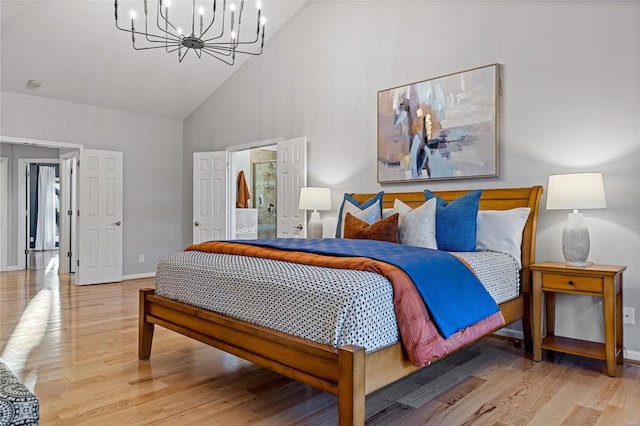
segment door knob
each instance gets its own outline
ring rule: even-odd
[[[300,224],[295,227],[294,228],[294,229],[301,230],[303,229],[303,225],[301,224]]]
[[[194,226],[197,226],[195,227],[199,226],[199,222],[195,221],[197,222],[194,222]]]
[[[115,224],[116,226],[120,226],[121,225],[121,221],[117,221]]]

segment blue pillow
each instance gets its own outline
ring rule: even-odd
[[[482,190],[474,190],[448,203],[440,197],[434,194],[429,190],[424,190],[425,201],[435,197],[436,199],[436,239],[439,250],[465,252],[470,252],[476,250],[476,227],[479,202]]]
[[[366,201],[361,204],[354,198],[350,194],[345,193],[338,215],[338,219],[336,231],[336,238],[341,238],[342,234],[342,227],[343,209],[345,202],[350,202],[361,210],[363,210],[373,205],[376,201],[380,201],[379,205],[380,207],[380,218],[382,214],[382,198],[385,192],[381,191],[373,197]]]

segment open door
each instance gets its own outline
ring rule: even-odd
[[[227,181],[228,177],[227,173],[228,155],[226,151],[208,152],[194,153],[193,174],[193,245],[205,241],[228,239],[227,233],[229,221]]]
[[[234,176],[236,171],[230,161],[231,153],[226,151],[194,153],[193,174],[193,245],[205,241],[228,239],[232,236],[233,219],[235,203],[230,201],[236,197],[235,182],[229,177]],[[306,238],[306,222],[305,211],[298,210],[300,189],[307,185],[307,137],[302,137],[289,140],[276,139],[277,151],[277,209],[277,238]]]
[[[75,256],[77,255],[76,241],[76,220],[77,216],[76,193],[76,167],[78,154],[76,150],[60,155],[60,208],[59,231],[59,273],[74,273],[77,260]]]
[[[82,285],[122,281],[123,247],[122,221],[123,217],[123,156],[121,152],[80,149],[80,161],[77,168],[78,176],[78,248],[76,277],[75,284]]]
[[[277,185],[277,238],[305,238],[307,223],[305,215],[306,211],[298,210],[300,192],[300,188],[307,186],[307,136],[278,142]]]

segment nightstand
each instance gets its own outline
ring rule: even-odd
[[[541,361],[542,349],[606,360],[607,375],[615,377],[616,371],[616,363],[623,363],[622,287],[624,266],[594,264],[586,267],[571,267],[561,262],[544,262],[531,265],[532,277],[532,315],[533,361]],[[603,298],[605,340],[605,344],[575,339],[555,336],[555,299],[556,293],[597,296]],[[547,334],[542,339],[542,299],[544,293]]]

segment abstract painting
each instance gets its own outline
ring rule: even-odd
[[[498,176],[498,117],[499,64],[494,64],[378,92],[378,183],[486,177]]]

